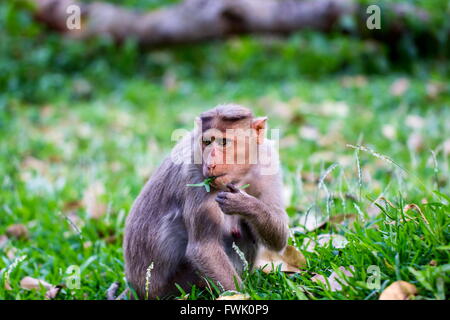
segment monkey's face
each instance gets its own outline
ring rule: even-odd
[[[206,177],[216,177],[211,184],[216,188],[221,189],[225,189],[226,184],[231,183],[236,184],[243,178],[256,163],[257,159],[257,142],[250,130],[234,129],[229,129],[224,133],[218,130],[211,129],[203,133],[202,140],[203,168],[203,175]]]

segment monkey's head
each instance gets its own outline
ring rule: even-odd
[[[230,183],[237,184],[258,162],[258,145],[263,143],[267,117],[255,118],[250,110],[238,105],[228,104],[230,105],[220,105],[201,114],[197,121],[201,134],[202,166],[203,175],[208,178],[215,177],[212,185],[219,189],[225,189],[226,184]]]

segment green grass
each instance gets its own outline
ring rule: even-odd
[[[121,290],[125,288],[121,245],[125,218],[139,190],[173,145],[170,134],[176,128],[192,128],[195,114],[218,103],[233,101],[249,106],[259,115],[268,114],[270,127],[281,129],[280,149],[283,165],[287,207],[292,227],[297,225],[298,217],[307,212],[324,216],[355,212],[359,216],[355,224],[329,225],[312,232],[296,234],[296,242],[307,259],[306,272],[290,276],[277,271],[269,275],[256,271],[246,276],[242,290],[254,299],[377,299],[381,291],[395,280],[405,280],[417,286],[419,299],[447,299],[450,281],[449,246],[449,155],[442,143],[450,138],[450,99],[448,79],[439,74],[411,78],[409,89],[397,98],[389,92],[399,75],[392,74],[385,76],[368,76],[360,86],[344,86],[344,77],[332,76],[315,81],[303,79],[275,82],[243,78],[238,82],[179,79],[174,90],[156,82],[149,83],[139,79],[126,79],[115,92],[97,94],[86,100],[70,100],[64,95],[49,96],[45,105],[34,105],[18,99],[10,101],[0,114],[0,171],[2,175],[0,197],[0,235],[5,234],[8,225],[19,223],[26,225],[30,234],[27,240],[9,239],[0,252],[0,299],[43,299],[46,291],[27,291],[19,287],[20,280],[27,275],[56,285],[65,283],[67,268],[72,265],[81,266],[81,285],[79,289],[63,288],[57,299],[104,299],[106,290],[112,282],[119,281]],[[103,184],[105,190],[100,199],[107,207],[105,215],[98,219],[91,219],[81,201],[86,190],[96,182]],[[302,248],[303,238],[330,232],[343,235],[349,242],[345,248],[321,247],[314,254]],[[316,273],[326,276],[341,266],[355,268],[354,277],[348,279],[342,291],[332,291],[310,279]],[[379,266],[381,274],[381,289],[369,289],[366,283],[370,265]],[[380,203],[379,215],[369,215],[371,202],[381,195],[391,201],[396,208]],[[218,296],[215,289],[202,291],[194,287],[188,299],[208,299]],[[394,160],[396,165],[361,150],[357,152],[346,144],[366,146]],[[427,94],[426,85],[433,82],[443,83],[443,91],[434,99]],[[407,213],[413,220],[404,221],[402,208],[409,203],[417,203],[423,214],[413,210]],[[424,142],[412,149],[408,148],[408,141],[414,131]],[[319,186],[318,180],[334,162],[338,165],[324,178],[324,185]],[[81,236],[74,230],[66,216],[80,223]],[[300,128],[315,127],[309,140]],[[8,267],[11,290],[5,290],[4,283]],[[12,269],[13,262],[20,256],[26,257]],[[430,150],[436,153],[436,168]],[[385,135],[389,130],[395,132],[395,136]],[[358,162],[361,169],[361,180],[358,173]]]
[[[448,23],[443,13],[450,9],[446,0],[408,1],[429,11],[432,19],[427,27],[434,36],[428,39],[417,37],[424,26],[411,21],[410,32],[397,43],[389,45],[363,38],[306,31],[281,39],[250,37],[233,38],[222,42],[140,52],[131,40],[118,47],[106,39],[76,42],[52,33],[34,22],[23,1],[1,2],[0,10],[0,75],[0,299],[45,299],[45,290],[26,291],[19,286],[22,278],[29,276],[63,287],[57,299],[104,299],[111,283],[118,281],[122,290],[126,287],[121,246],[125,219],[133,201],[150,175],[175,143],[170,137],[174,129],[192,128],[196,114],[219,103],[236,102],[252,108],[257,115],[269,115],[269,127],[281,129],[280,151],[283,167],[286,205],[291,227],[296,227],[305,213],[323,218],[345,213],[358,216],[354,223],[328,224],[314,231],[296,234],[289,242],[304,253],[307,263],[304,273],[293,275],[276,272],[267,275],[258,270],[245,275],[242,291],[253,299],[377,299],[384,288],[397,280],[407,281],[418,287],[417,299],[448,299],[450,279],[449,246],[450,198],[450,93]],[[333,291],[311,279],[316,274],[328,276],[340,267],[354,268],[354,274],[341,291]],[[344,236],[348,243],[343,249],[325,245],[309,253],[303,244],[305,239],[329,233]],[[194,289],[179,296],[190,299],[217,298],[218,288],[212,283],[209,290]],[[28,239],[3,238],[11,224],[24,224],[30,233]],[[100,211],[106,213],[96,220],[89,215],[83,198],[97,194]],[[66,286],[69,266],[81,267],[80,287],[72,290]],[[163,1],[113,1],[129,6],[149,9],[168,3]],[[373,265],[380,269],[380,289],[369,288]],[[407,204],[416,204],[421,210],[402,211]],[[353,149],[357,144],[376,152]],[[373,202],[381,196],[390,201],[392,206],[382,201]],[[409,80],[408,85],[398,81],[402,76]],[[4,288],[8,277],[11,290]]]

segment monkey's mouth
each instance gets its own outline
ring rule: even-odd
[[[211,176],[207,177],[213,180],[211,181],[215,181],[216,179],[226,175],[227,174],[220,174],[222,175]]]
[[[223,182],[221,178],[227,175],[225,174],[222,174],[218,175],[208,177],[211,178],[211,183],[210,183],[213,187],[218,188],[219,188],[225,185],[226,184],[224,180]]]

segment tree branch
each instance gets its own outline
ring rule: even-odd
[[[36,17],[43,23],[53,28],[79,38],[86,38],[100,35],[107,35],[120,42],[129,37],[136,39],[140,45],[150,47],[199,42],[222,38],[238,34],[286,34],[303,29],[311,29],[326,32],[335,27],[340,18],[346,15],[357,15],[361,14],[361,8],[351,0],[316,0],[312,1],[298,0],[188,0],[176,5],[166,7],[146,13],[140,13],[104,3],[84,3],[71,0],[33,0],[37,5]],[[73,31],[67,29],[66,22],[69,15],[66,11],[69,5],[79,5],[82,15],[82,29]],[[393,11],[400,17],[410,13],[401,8]]]

